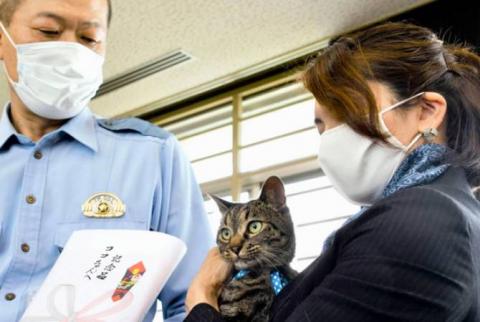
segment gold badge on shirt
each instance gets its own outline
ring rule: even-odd
[[[120,199],[120,198],[111,193],[97,193],[90,197],[82,206],[82,211],[84,215],[88,217],[101,218],[116,218],[125,215],[126,207]]]

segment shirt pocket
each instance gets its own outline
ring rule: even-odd
[[[88,230],[101,229],[110,230],[114,229],[129,230],[148,230],[147,222],[141,221],[131,221],[115,219],[91,219],[91,220],[82,222],[68,223],[59,223],[55,232],[54,244],[61,252],[73,232],[79,230]]]

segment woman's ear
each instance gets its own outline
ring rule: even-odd
[[[418,131],[421,132],[431,128],[440,129],[446,116],[447,108],[447,103],[445,98],[441,94],[434,92],[425,92],[422,98],[421,108],[418,125]]]

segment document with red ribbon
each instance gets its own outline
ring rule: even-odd
[[[186,252],[186,245],[176,237],[156,232],[129,230],[83,230],[74,232],[42,285],[33,298],[20,322],[61,322],[65,321],[88,322],[141,321],[155,300],[170,276]]]

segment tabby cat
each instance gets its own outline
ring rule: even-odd
[[[226,281],[219,297],[219,308],[222,315],[227,321],[244,321],[263,322],[268,321],[270,308],[276,293],[280,291],[283,286],[297,274],[289,265],[294,256],[295,248],[294,228],[286,202],[285,191],[282,181],[277,177],[270,177],[263,186],[260,198],[244,204],[228,202],[212,195],[223,216],[217,236],[217,242],[220,252],[225,259],[233,264],[234,272],[232,278]]]

